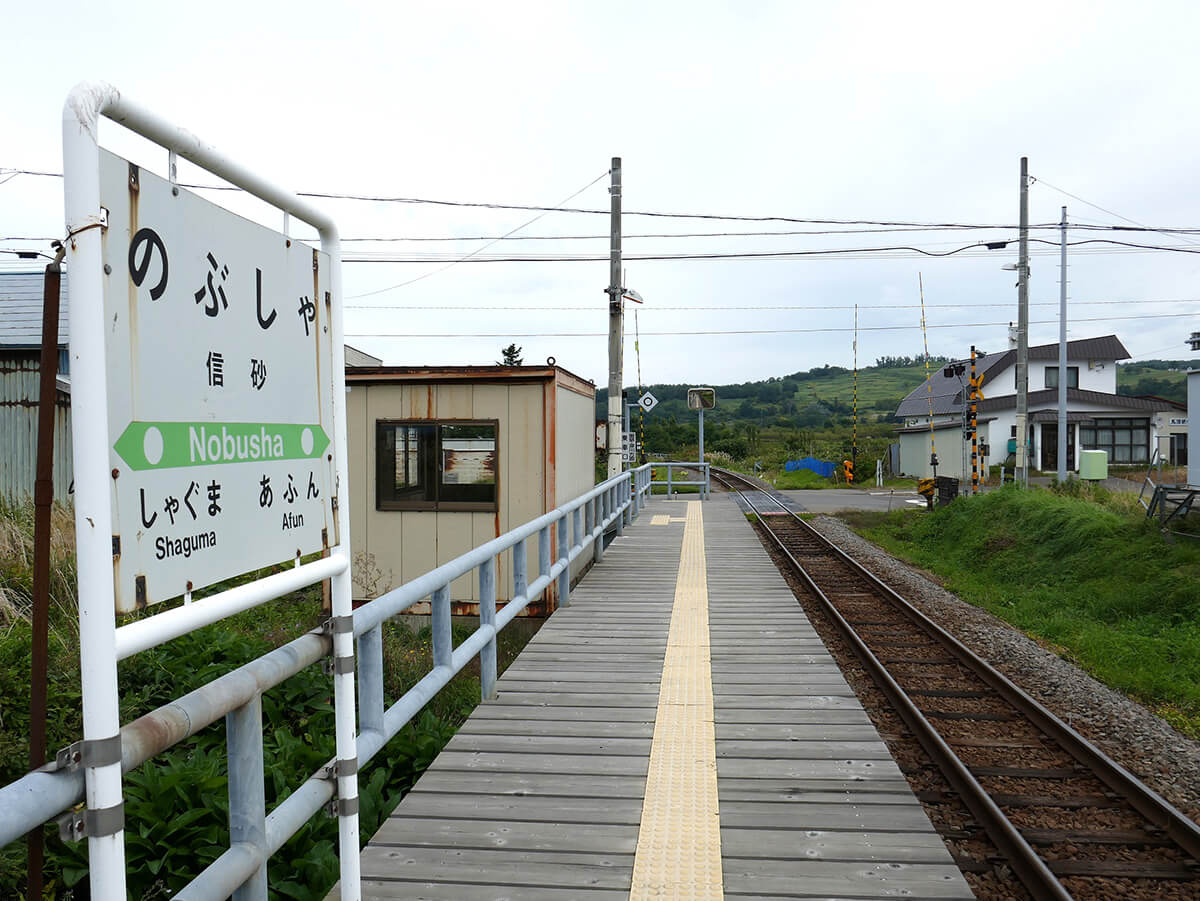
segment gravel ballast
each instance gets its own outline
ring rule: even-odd
[[[813,518],[812,525],[931,618],[999,670],[1196,822],[1200,820],[1200,743],[1187,738],[1142,705],[1110,689],[1006,623],[950,593],[924,575],[856,534],[840,520],[826,515]]]

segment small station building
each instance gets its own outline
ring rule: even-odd
[[[595,385],[557,365],[432,367],[348,365],[346,372],[352,545],[355,599],[369,599],[402,584],[588,491],[595,483],[594,419]],[[454,614],[477,613],[478,586],[466,575],[452,584],[451,597]],[[498,600],[512,597],[512,573],[497,572]],[[588,550],[571,565],[573,579],[592,561]],[[531,538],[526,551],[531,566],[536,567],[537,541]],[[554,607],[551,597],[548,610],[531,604],[526,613],[546,616]]]

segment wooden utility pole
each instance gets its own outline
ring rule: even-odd
[[[622,264],[621,158],[614,157],[611,164],[610,284],[606,291],[609,296],[609,367],[607,433],[607,474],[610,479],[622,472],[621,436],[623,416],[623,310]]]
[[[1058,380],[1058,409],[1057,468],[1057,478],[1060,483],[1065,482],[1067,477],[1067,391],[1068,387],[1067,372],[1067,224],[1067,208],[1063,205],[1061,220],[1060,314]]]
[[[1016,369],[1017,390],[1016,401],[1016,432],[1015,481],[1024,488],[1028,486],[1027,425],[1028,403],[1028,291],[1029,269],[1028,242],[1028,160],[1022,156],[1020,164],[1020,199],[1018,281],[1018,339]]]

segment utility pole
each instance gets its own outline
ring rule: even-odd
[[[1016,435],[1015,480],[1021,487],[1028,487],[1027,431],[1028,395],[1028,292],[1029,267],[1028,246],[1028,160],[1022,156],[1020,164],[1020,199],[1018,281],[1018,340],[1016,370],[1017,389],[1016,400]]]
[[[622,265],[621,158],[613,157],[611,167],[611,184],[610,188],[611,206],[610,284],[606,292],[609,296],[609,364],[607,438],[608,479],[622,473],[621,433],[623,414],[623,312]]]
[[[1060,483],[1065,482],[1067,475],[1067,391],[1068,383],[1067,368],[1067,208],[1063,205],[1061,219],[1060,305],[1059,353],[1058,372],[1058,423],[1057,456],[1057,478]]]

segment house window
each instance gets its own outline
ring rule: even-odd
[[[1080,445],[1086,449],[1097,449],[1106,451],[1110,463],[1130,463],[1147,462],[1149,458],[1149,419],[1115,418],[1096,418],[1091,422],[1080,425]]]
[[[1045,388],[1057,388],[1059,384],[1058,377],[1058,366],[1048,366],[1044,368]],[[1067,366],[1067,387],[1077,389],[1079,385],[1079,366]]]
[[[426,420],[405,422],[377,421],[376,480],[377,510],[436,510],[491,511],[497,509],[497,422],[435,422]]]

